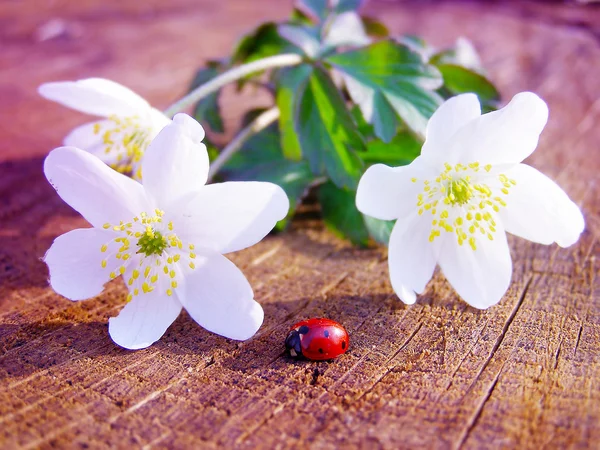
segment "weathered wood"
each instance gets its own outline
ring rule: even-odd
[[[439,273],[414,307],[400,304],[390,288],[383,249],[358,250],[330,235],[317,220],[298,220],[290,233],[270,237],[257,246],[230,256],[248,276],[265,311],[265,322],[255,339],[240,344],[205,332],[183,313],[159,343],[146,350],[130,352],[115,347],[107,333],[106,321],[121,309],[126,288],[115,281],[100,298],[73,304],[48,289],[46,268],[39,260],[55,236],[86,223],[60,201],[41,175],[41,159],[81,117],[38,98],[34,88],[43,81],[98,76],[113,78],[137,90],[161,107],[181,93],[201,59],[227,54],[235,38],[262,20],[285,17],[289,2],[181,0],[171,1],[77,1],[0,3],[0,120],[0,283],[0,448],[101,447],[179,448],[183,447],[312,448],[592,448],[600,441],[600,300],[597,280],[600,213],[599,184],[600,57],[598,9],[519,2],[507,4],[485,3],[371,2],[369,12],[383,18],[395,33],[419,33],[439,45],[447,45],[462,34],[472,39],[506,98],[521,90],[535,90],[549,102],[552,118],[530,163],[556,179],[585,212],[587,231],[573,248],[546,247],[510,238],[514,267],[513,285],[500,305],[479,312],[460,302]],[[282,355],[284,335],[290,322],[318,314],[342,321],[352,335],[351,351],[334,362],[293,362]],[[231,124],[256,99],[250,94],[241,102],[223,101]]]

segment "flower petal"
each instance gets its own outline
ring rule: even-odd
[[[65,106],[88,114],[106,117],[113,115],[123,116],[146,115],[150,107],[147,101],[129,89],[115,82],[106,79],[96,78],[90,78],[77,81],[54,82],[42,84],[38,89],[39,94],[45,98],[59,103]]]
[[[255,244],[261,240],[271,231],[278,221],[286,217],[289,209],[289,201],[284,191],[276,184],[265,182],[224,182],[205,186],[190,201],[182,205],[180,218],[173,220],[182,239],[222,253],[237,251]]]
[[[44,257],[44,262],[48,265],[50,277],[50,285],[57,293],[71,300],[84,300],[95,296],[101,293],[105,283],[109,281],[109,273],[117,270],[121,263],[118,259],[112,257],[116,251],[112,252],[110,248],[105,252],[101,252],[101,247],[106,244],[110,245],[116,234],[111,230],[90,229],[77,229],[64,234],[56,238]],[[103,259],[107,261],[107,266],[103,269],[102,264]]]
[[[107,120],[101,120],[88,123],[75,128],[66,136],[63,142],[65,146],[80,148],[92,154],[100,159],[107,164],[113,164],[117,162],[117,157],[120,153],[114,151],[107,153],[105,152],[106,146],[100,133],[95,133],[94,130],[98,124],[103,130],[113,124]]]
[[[453,97],[444,102],[435,112],[427,124],[426,135],[426,139],[422,149],[421,154],[427,160],[441,165],[445,160],[449,142],[451,137],[460,129],[465,125],[481,116],[481,108],[477,95],[470,93],[466,93]]]
[[[447,144],[445,161],[451,164],[479,162],[486,165],[516,164],[522,161],[534,151],[538,143],[539,137],[548,119],[548,108],[545,102],[535,94],[528,92],[516,94],[508,105],[499,110],[485,114],[467,124],[458,131]]]
[[[467,244],[459,245],[453,233],[443,234],[438,261],[442,271],[452,286],[463,299],[472,306],[479,309],[485,309],[498,303],[509,287],[512,274],[512,263],[504,230],[498,222],[492,242],[486,236],[478,236],[475,251]]]
[[[422,293],[432,276],[436,263],[433,247],[429,241],[430,227],[426,220],[421,220],[415,211],[409,218],[397,220],[390,237],[388,256],[388,260],[391,282],[395,292],[402,301],[407,304],[413,304],[416,300],[416,293]]]
[[[206,146],[200,142],[204,137],[204,131],[199,123],[185,114],[177,114],[171,123],[165,127],[151,143],[144,156],[142,166],[142,177],[144,186],[149,195],[164,209],[184,196],[199,190],[203,187],[207,179],[209,164]]]
[[[507,207],[501,209],[499,215],[507,232],[535,242],[547,245],[555,242],[562,247],[568,247],[577,241],[585,226],[582,213],[578,206],[570,200],[566,193],[553,181],[535,169],[525,164],[519,164],[505,173],[507,177],[516,181],[516,185],[511,188],[507,197]]]
[[[146,348],[161,338],[167,329],[180,314],[182,307],[176,297],[157,292],[151,292],[136,296],[122,309],[118,316],[109,319],[109,333],[114,342],[124,348],[133,350]]]
[[[176,291],[181,303],[193,319],[207,330],[231,339],[242,340],[248,339],[254,335],[261,325],[264,317],[263,309],[253,298],[253,292],[247,280],[239,269],[225,257],[216,253],[209,253],[197,256],[197,267],[193,270],[188,269],[183,284]]]
[[[416,209],[418,194],[423,190],[422,183],[413,182],[412,179],[427,178],[429,168],[423,164],[423,159],[419,156],[410,165],[393,168],[382,164],[376,164],[368,168],[359,181],[356,198],[356,204],[359,211],[370,216],[383,220],[391,220],[403,217]]]
[[[63,200],[77,211],[95,227],[100,228],[106,223],[117,224],[122,220],[127,222],[143,211],[151,211],[141,184],[111,169],[96,157],[80,149],[72,147],[61,147],[50,152],[44,163],[44,172],[48,180]]]

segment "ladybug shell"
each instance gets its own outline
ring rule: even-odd
[[[303,356],[308,359],[315,360],[326,360],[335,358],[346,352],[349,345],[349,335],[342,325],[332,320],[323,318],[314,318],[299,322],[292,326],[286,340],[285,344],[291,355],[295,357],[299,357]]]

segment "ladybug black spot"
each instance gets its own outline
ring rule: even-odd
[[[328,330],[325,330],[324,333],[324,337],[327,338],[328,338],[330,334]]]
[[[307,334],[309,331],[309,327],[305,325],[303,326],[302,326],[298,329],[298,333],[301,334]]]
[[[343,340],[341,345],[342,349],[345,349],[346,347],[346,342],[344,341]]]
[[[322,348],[320,348],[318,349],[319,353],[323,354],[324,352]]]

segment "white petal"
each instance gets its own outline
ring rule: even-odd
[[[142,176],[144,187],[149,194],[161,208],[167,209],[169,205],[202,188],[206,182],[208,173],[209,163],[206,146],[200,142],[204,137],[204,131],[199,123],[185,114],[177,114],[171,123],[165,127],[151,143],[144,156],[142,166]]]
[[[446,155],[450,139],[458,130],[471,121],[481,116],[481,110],[478,98],[475,94],[469,93],[453,97],[444,102],[435,112],[427,124],[426,135],[426,139],[421,152],[423,158],[433,161],[445,162]]]
[[[106,144],[104,144],[102,133],[94,133],[95,126],[99,124],[103,130],[110,126],[114,126],[113,122],[106,120],[101,120],[88,123],[75,128],[66,136],[63,142],[65,146],[80,148],[92,154],[100,159],[107,164],[112,164],[117,162],[117,157],[119,153],[114,151],[107,153],[105,152]]]
[[[195,269],[187,271],[183,284],[176,291],[179,298],[184,307],[193,319],[203,327],[210,331],[228,338],[239,340],[246,340],[253,336],[262,324],[264,314],[261,306],[253,298],[253,292],[248,282],[240,270],[224,256],[215,253],[197,257],[197,265]]]
[[[485,309],[498,303],[509,287],[512,274],[512,263],[504,229],[498,222],[493,242],[483,235],[477,235],[476,250],[472,250],[468,244],[459,245],[456,236],[452,233],[444,233],[438,239],[442,238],[438,262],[444,274],[452,286],[463,299],[472,306],[479,309]]]
[[[112,115],[124,116],[145,115],[150,107],[147,101],[129,89],[119,84],[109,80],[97,78],[90,78],[77,81],[52,82],[43,84],[38,88],[38,92],[45,98],[59,103],[70,108],[89,114],[105,117]]]
[[[359,181],[356,198],[356,204],[359,211],[375,218],[385,220],[391,220],[405,216],[417,208],[417,195],[423,191],[423,178],[428,179],[429,168],[423,164],[422,158],[418,157],[410,165],[393,168],[382,164],[377,164],[368,168]],[[412,182],[413,178],[421,182]]]
[[[524,92],[514,96],[510,103],[502,109],[485,114],[467,124],[454,134],[446,149],[447,154],[444,161],[453,164],[458,162],[463,163],[479,162],[483,165],[489,164],[493,165],[514,164],[519,163],[534,151],[538,143],[539,137],[548,119],[548,108],[545,102],[536,95],[529,92]]]
[[[511,188],[506,199],[507,207],[500,210],[500,216],[506,231],[534,242],[548,245],[555,242],[562,247],[567,247],[575,243],[584,229],[584,219],[581,211],[577,205],[571,201],[565,192],[553,181],[535,169],[524,164],[520,164],[504,173],[510,178],[516,180],[516,185]]]
[[[152,211],[146,198],[142,185],[110,168],[96,157],[82,150],[71,147],[61,147],[50,152],[44,163],[44,172],[48,180],[63,200],[76,210],[95,227],[100,228],[106,223],[117,224],[122,220],[127,222],[143,211]]]
[[[428,222],[417,215],[415,211],[410,217],[401,219],[396,222],[390,237],[388,259],[391,283],[397,295],[404,303],[413,304],[416,300],[416,293],[421,294],[425,289],[426,285],[431,278],[436,264],[433,247],[429,241],[429,234],[431,227]]]
[[[284,191],[276,184],[264,182],[227,182],[204,186],[181,210],[182,218],[172,220],[183,240],[223,253],[237,251],[255,244],[261,240],[271,231],[278,221],[286,217],[289,209],[289,201]]]
[[[136,296],[121,310],[118,316],[109,319],[109,333],[114,342],[122,347],[133,350],[147,347],[161,338],[167,329],[179,315],[182,307],[176,297],[154,291]]]
[[[117,252],[113,245],[105,252],[101,252],[101,247],[106,244],[110,246],[111,242],[116,236],[112,231],[91,228],[73,230],[56,238],[44,258],[44,262],[48,265],[50,277],[50,285],[57,293],[71,300],[81,300],[93,297],[101,293],[105,283],[109,281],[109,274],[120,266],[121,262],[112,256]],[[107,266],[103,269],[101,265],[103,260],[107,260]]]

